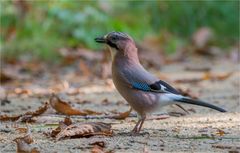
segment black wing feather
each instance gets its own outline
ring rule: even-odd
[[[178,91],[167,83],[161,80],[160,80],[148,86],[152,89],[155,90],[164,90],[168,92],[176,94],[180,94],[179,91]],[[166,88],[162,89],[162,87],[163,86]]]

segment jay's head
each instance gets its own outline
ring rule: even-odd
[[[122,51],[126,50],[129,46],[134,46],[135,48],[135,44],[132,38],[126,34],[121,32],[111,32],[102,37],[95,38],[95,41],[99,43],[104,43],[108,45],[112,50]]]

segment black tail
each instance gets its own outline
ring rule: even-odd
[[[210,104],[209,103],[198,100],[194,100],[189,98],[180,98],[182,99],[178,99],[174,100],[176,101],[189,104],[197,105],[206,107],[217,110],[218,111],[223,112],[227,112],[227,111],[221,108],[214,105]]]

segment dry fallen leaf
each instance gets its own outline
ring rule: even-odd
[[[63,123],[68,126],[72,124],[73,123],[70,117],[67,116],[65,117],[63,122],[59,122],[62,123]]]
[[[33,141],[32,135],[29,129],[28,132],[25,136],[21,137],[19,137],[13,140],[17,143],[17,151],[15,152],[20,153],[40,153],[40,152],[37,147],[34,147],[30,145]]]
[[[1,69],[0,76],[0,82],[3,83],[13,80],[13,77],[7,74],[3,71]]]
[[[110,150],[106,151],[105,149],[104,151],[105,143],[102,141],[98,141],[93,143],[89,144],[91,145],[94,145],[92,149],[91,148],[91,153],[112,153],[112,151]]]
[[[56,95],[52,95],[52,97],[50,99],[50,104],[52,107],[53,108],[59,113],[61,113],[67,115],[83,115],[83,116],[95,114],[101,114],[101,113],[86,109],[86,110],[81,111],[77,109],[72,107],[71,105],[66,102],[62,100],[57,96]]]
[[[19,133],[27,133],[28,132],[28,128],[23,127],[19,127],[15,129],[17,130],[15,131],[19,131]]]
[[[31,130],[28,128],[27,127],[27,132],[25,136],[16,138],[15,141],[17,139],[21,139],[28,144],[31,144],[33,141]]]
[[[226,79],[230,77],[233,73],[234,72],[229,72],[220,74],[216,74],[208,72],[207,72],[203,75],[202,79],[205,80],[220,80],[221,81]]]
[[[94,145],[92,149],[91,148],[91,153],[105,153],[102,147],[97,145]]]
[[[213,148],[224,149],[240,149],[240,147],[237,147],[232,145],[218,144],[213,144],[212,146]]]
[[[128,111],[121,113],[115,116],[112,117],[115,119],[122,120],[128,117],[130,114],[132,110],[132,109],[131,107]]]
[[[105,142],[103,141],[97,141],[89,144],[92,145],[97,145],[103,148],[105,147]]]
[[[4,114],[5,115],[0,115],[0,121],[15,121],[19,119],[22,115],[15,115],[11,116]]]
[[[233,73],[233,72],[222,73],[220,74],[216,74],[209,72],[205,72],[202,77],[198,78],[194,78],[182,79],[177,79],[173,81],[176,83],[196,83],[206,80],[213,80],[211,81],[216,80],[221,81],[226,79],[230,77]]]
[[[97,112],[89,109],[85,109],[82,111],[88,115],[101,115],[102,113],[101,112]]]
[[[44,105],[39,107],[36,111],[30,112],[26,112],[25,115],[27,115],[38,116],[42,114],[48,109],[49,103],[47,102],[45,102]]]
[[[44,113],[48,108],[49,103],[48,105],[47,101],[43,106],[40,106],[37,110],[33,111],[27,112],[23,114],[11,116],[5,115],[0,115],[0,121],[14,121],[18,120],[22,122],[28,121],[32,119],[32,117],[38,116]]]
[[[224,136],[226,134],[225,131],[224,131],[220,129],[218,129],[216,133],[216,135],[220,136]]]
[[[81,111],[74,108],[69,105],[71,104],[66,103],[68,102],[63,101],[58,97],[56,95],[52,95],[52,97],[50,99],[50,104],[52,107],[53,108],[59,113],[61,113],[67,115],[87,115],[86,113],[82,112]]]
[[[61,130],[63,130],[68,126],[72,124],[72,120],[68,117],[65,117],[64,121],[59,122],[59,126],[55,129],[52,130],[52,131],[44,133],[45,134],[48,136],[55,137],[56,137],[57,134],[61,132]]]
[[[100,122],[90,122],[88,123],[78,123],[70,125],[63,130],[56,136],[56,140],[60,140],[60,139],[68,137],[87,137],[97,135],[104,135],[108,136],[112,135],[111,125],[106,123]]]
[[[16,94],[21,95],[23,94],[30,95],[32,94],[32,91],[28,89],[19,88],[15,88],[14,91]]]

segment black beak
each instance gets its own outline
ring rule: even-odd
[[[103,37],[98,37],[94,39],[96,40],[95,41],[99,43],[106,43],[106,39]]]

